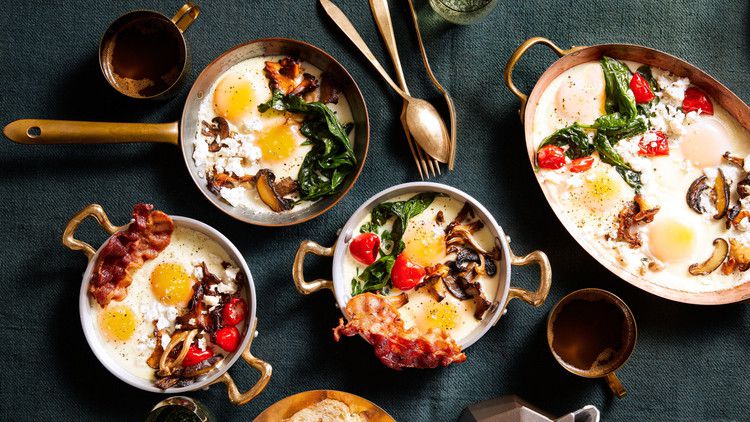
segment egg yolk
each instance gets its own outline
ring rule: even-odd
[[[150,279],[151,289],[153,293],[159,301],[166,305],[175,306],[186,306],[193,294],[193,286],[194,282],[182,265],[171,263],[162,263],[157,266],[151,274]]]
[[[621,195],[621,185],[608,174],[603,172],[597,174],[592,178],[586,178],[583,185],[583,190],[586,203],[591,210],[596,211],[602,211],[612,207]]]
[[[120,341],[125,341],[132,337],[136,327],[136,316],[128,305],[115,304],[106,307],[100,315],[100,326],[105,335],[111,340]]]
[[[439,303],[434,303],[428,311],[425,318],[425,322],[428,328],[440,328],[448,330],[455,328],[457,324],[458,317],[458,313],[455,306],[446,302]]]
[[[722,160],[722,154],[731,149],[728,139],[728,135],[721,123],[714,119],[702,119],[689,126],[683,137],[680,148],[684,156],[699,167],[712,167],[721,164]]]
[[[660,221],[656,220],[649,229],[649,247],[652,254],[661,261],[668,262],[673,262],[682,261],[691,257],[695,248],[696,238],[694,230],[688,225],[672,218]]]
[[[261,149],[263,161],[278,162],[288,159],[296,149],[298,144],[298,140],[293,131],[293,127],[285,124],[281,124],[273,127],[259,135],[256,141],[257,146]]]
[[[568,77],[564,79],[555,96],[555,105],[556,111],[561,117],[570,122],[578,122],[584,124],[592,124],[595,119],[605,114],[605,101],[606,97],[604,75],[598,62],[583,66],[576,72],[572,72]]]
[[[219,81],[214,92],[214,111],[220,116],[225,118],[230,122],[240,127],[243,120],[252,114],[257,106],[255,98],[255,93],[249,81],[245,79],[240,75],[232,74],[228,74]]]
[[[405,247],[404,252],[411,262],[422,266],[431,266],[443,261],[446,256],[445,238],[443,230],[436,226],[417,226],[415,227],[409,227],[403,237]]]

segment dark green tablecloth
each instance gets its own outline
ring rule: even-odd
[[[631,2],[596,1],[502,1],[487,19],[471,27],[444,26],[426,9],[421,12],[432,65],[457,102],[459,121],[458,170],[436,180],[467,191],[486,205],[513,240],[517,254],[540,248],[548,253],[554,269],[554,282],[548,301],[539,309],[515,302],[498,325],[467,352],[468,362],[439,370],[394,372],[377,363],[369,346],[357,338],[334,344],[330,330],[341,316],[328,292],[303,297],[291,286],[291,262],[299,241],[308,238],[331,244],[337,230],[366,198],[389,186],[417,178],[397,117],[402,105],[312,0],[211,2],[198,0],[204,11],[187,34],[193,53],[192,81],[202,67],[226,49],[250,39],[279,35],[311,42],[328,51],[348,68],[364,92],[372,121],[370,152],[363,173],[351,193],[326,216],[295,227],[278,229],[256,228],[233,220],[216,211],[194,187],[176,147],[160,145],[28,147],[0,140],[1,251],[0,320],[4,367],[0,372],[0,417],[7,420],[140,420],[162,396],[141,392],[117,380],[99,364],[85,342],[78,317],[78,295],[85,258],[62,247],[59,240],[65,221],[87,203],[101,202],[116,223],[124,223],[134,202],[152,202],[167,212],[198,218],[225,233],[245,255],[256,282],[260,334],[253,351],[274,365],[274,375],[265,391],[253,402],[239,409],[228,404],[222,386],[193,394],[225,420],[249,420],[275,401],[299,391],[328,388],[354,392],[379,404],[401,421],[451,421],[470,403],[513,392],[557,415],[590,403],[602,409],[605,420],[749,420],[750,311],[746,305],[703,307],[678,304],[645,293],[612,276],[569,237],[544,200],[527,163],[515,99],[503,85],[501,74],[508,56],[519,43],[533,35],[547,36],[563,46],[610,42],[640,43],[673,53],[707,70],[744,99],[750,99],[747,1],[667,0]],[[4,2],[0,16],[0,110],[3,124],[15,118],[38,117],[114,121],[172,121],[178,118],[186,91],[168,103],[130,102],[119,97],[102,81],[96,55],[97,41],[110,21],[129,9],[146,7],[173,14],[180,1],[56,1]],[[613,400],[603,383],[574,377],[557,365],[546,347],[545,318],[553,303],[572,290],[591,286],[607,288],[624,298],[635,312],[640,331],[634,356],[619,373],[630,394],[623,400]],[[414,92],[438,98],[425,79],[403,2],[398,0],[393,14],[409,82]],[[338,1],[387,67],[391,69],[365,1]],[[542,48],[531,52],[515,73],[526,90],[554,57]],[[513,284],[535,287],[537,270],[513,270]],[[230,372],[246,386],[254,381],[256,373],[240,363]],[[80,235],[97,244],[105,237],[92,222],[86,224]],[[330,261],[310,260],[310,275],[330,275]]]

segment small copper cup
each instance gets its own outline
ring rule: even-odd
[[[602,289],[588,288],[569,293],[555,305],[549,315],[547,326],[547,334],[548,344],[553,355],[560,365],[573,374],[588,378],[605,378],[614,395],[619,398],[626,397],[627,391],[615,373],[630,357],[634,349],[637,337],[637,327],[633,313],[623,300],[611,293]]]
[[[99,48],[99,57],[100,67],[105,78],[114,89],[126,96],[138,99],[163,99],[175,95],[183,85],[190,68],[190,59],[189,50],[183,32],[193,23],[200,13],[200,8],[191,2],[186,2],[171,19],[157,11],[143,10],[133,11],[119,17],[109,26],[102,38]]]

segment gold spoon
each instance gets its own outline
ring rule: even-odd
[[[406,115],[406,123],[414,139],[428,155],[443,163],[447,163],[450,158],[450,137],[444,121],[436,109],[427,101],[413,97],[397,86],[380,64],[344,13],[329,0],[320,0],[321,5],[329,16],[370,62],[391,87],[395,91],[407,102]]]

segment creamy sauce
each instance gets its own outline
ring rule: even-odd
[[[437,302],[425,288],[407,290],[409,302],[398,310],[407,328],[415,326],[422,330],[434,328],[444,328],[459,343],[482,323],[474,317],[475,306],[473,300],[459,300],[447,292],[442,302]],[[444,246],[439,245],[444,241],[444,229],[457,215],[463,206],[463,202],[447,197],[437,197],[425,211],[410,220],[403,238],[406,244],[406,253],[411,252],[410,260],[429,265],[455,260],[455,254],[445,254]],[[480,276],[476,278],[481,285],[484,295],[490,302],[494,302],[500,281],[500,263],[496,262],[499,271],[492,277]],[[343,262],[343,276],[350,295],[352,285],[348,282],[366,267],[354,259],[348,251],[347,243],[347,252]],[[495,244],[495,239],[489,227],[487,225],[473,235],[479,244],[489,252]],[[406,200],[412,197],[414,193],[399,196],[382,202],[392,202]],[[356,227],[354,237],[359,233],[359,228],[370,221],[369,213]],[[444,221],[441,225],[436,222],[436,216],[440,210],[444,213]],[[394,221],[389,221],[378,231],[391,230]],[[393,296],[401,294],[400,289],[392,288],[389,295]],[[484,317],[489,318],[489,311]]]
[[[537,174],[549,195],[550,201],[576,239],[591,250],[607,250],[605,259],[616,266],[668,288],[692,292],[706,292],[726,289],[743,283],[750,278],[750,274],[738,273],[723,275],[719,269],[707,276],[693,276],[688,273],[688,265],[706,260],[713,250],[712,240],[718,237],[750,237],[733,229],[726,231],[723,220],[714,220],[711,213],[698,214],[687,206],[685,197],[689,187],[696,178],[705,174],[711,187],[718,167],[732,183],[732,204],[737,203],[736,184],[745,173],[740,168],[721,159],[721,153],[731,151],[743,157],[750,154],[750,135],[730,114],[715,102],[713,116],[693,112],[685,114],[680,110],[682,97],[690,81],[652,67],[661,89],[659,106],[652,108],[653,116],[649,117],[649,129],[657,129],[666,133],[669,141],[669,156],[643,157],[638,155],[641,135],[619,141],[614,148],[634,170],[640,171],[643,184],[642,194],[650,205],[661,207],[653,222],[638,228],[643,245],[634,250],[625,243],[606,239],[616,234],[617,215],[626,203],[633,200],[634,190],[624,182],[614,167],[597,160],[591,169],[582,173],[571,173],[566,167],[556,170],[540,170]],[[599,62],[589,62],[571,68],[559,75],[542,94],[536,108],[532,128],[535,150],[547,136],[586,115],[590,124],[591,116],[598,111],[603,113],[603,75]],[[562,101],[560,93],[578,93],[573,100]],[[632,72],[639,67],[639,63],[625,62]],[[653,271],[648,265],[652,263],[656,264]]]

